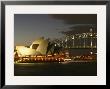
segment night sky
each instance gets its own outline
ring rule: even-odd
[[[61,31],[70,30],[69,28],[77,26],[88,25],[96,25],[97,23],[97,15],[95,14],[77,14],[79,15],[75,14],[15,14],[14,17],[14,39],[15,45],[30,45],[31,43],[32,42],[38,38],[41,37],[54,39],[55,38],[59,38],[63,36],[64,35],[60,33]]]

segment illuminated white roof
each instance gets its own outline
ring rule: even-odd
[[[33,42],[31,46],[29,47],[31,48],[28,48],[24,46],[16,46],[16,49],[18,53],[19,54],[24,55],[22,56],[29,55],[41,55],[39,54],[45,55],[47,50],[48,42],[49,41],[45,40],[42,36],[41,38],[39,38]],[[33,45],[34,44],[38,44],[38,45],[37,49],[32,49]]]

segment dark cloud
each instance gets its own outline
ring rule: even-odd
[[[92,31],[96,33],[97,31],[97,26],[96,25],[92,25],[86,24],[88,25],[84,24],[86,25],[77,25],[73,27],[68,28],[71,30],[65,31],[61,31],[62,34],[71,35],[75,34],[80,33],[90,32],[91,27],[92,29]]]
[[[97,24],[97,14],[53,14],[49,16],[53,17],[51,18],[62,20],[65,22],[63,23],[70,24]]]
[[[71,26],[67,28],[69,29],[65,31],[61,31],[61,33],[68,35],[70,35],[78,33],[89,32],[90,30],[90,28],[92,28],[94,33],[95,32],[97,31],[97,14],[52,14],[50,15],[52,19],[53,17],[55,19],[64,21],[65,25],[68,24]]]

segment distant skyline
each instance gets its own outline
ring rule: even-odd
[[[78,14],[80,15],[72,14],[15,14],[14,17],[14,41],[15,45],[29,45],[35,40],[40,37],[49,38],[53,39],[54,38],[59,38],[63,36],[64,35],[60,33],[61,31],[70,30],[68,29],[75,26],[86,25],[90,25],[95,24],[96,26],[97,22],[97,15],[95,14]]]

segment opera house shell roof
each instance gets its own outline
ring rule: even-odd
[[[45,55],[47,50],[48,42],[49,41],[45,40],[42,36],[41,38],[39,38],[33,42],[29,48],[24,46],[16,46],[16,48],[18,55],[26,56],[27,55]]]

